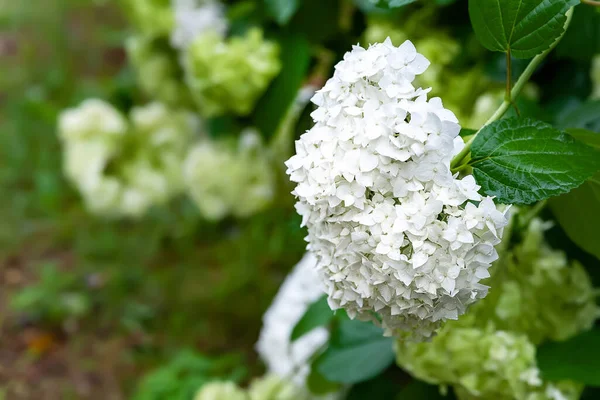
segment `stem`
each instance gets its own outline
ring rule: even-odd
[[[536,217],[543,209],[546,205],[547,204],[547,200],[542,200],[533,206],[526,214],[522,215],[520,219],[519,220],[519,225],[523,227],[524,227],[528,226],[532,219]]]
[[[581,0],[581,3],[596,7],[600,7],[600,2],[596,0]]]
[[[509,47],[506,53],[506,65],[507,69],[506,86],[505,100],[512,102],[511,91],[512,87],[511,83],[512,75],[512,69],[511,50]]]
[[[470,152],[471,146],[476,137],[483,128],[502,117],[510,107],[512,103],[519,95],[537,68],[548,54],[554,49],[562,37],[562,35],[546,50],[532,59],[517,81],[507,97],[496,111],[476,133],[465,143],[465,147],[455,156],[451,163],[451,168],[455,169]],[[573,6],[566,13],[567,19],[565,23],[564,29],[565,33],[571,21],[573,12]]]

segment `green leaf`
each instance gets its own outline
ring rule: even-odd
[[[390,366],[394,361],[393,338],[383,336],[383,330],[370,323],[353,320],[342,319],[339,324],[338,329],[334,330],[330,343],[330,347],[318,357],[313,366],[329,381],[350,384],[361,382],[373,378]]]
[[[563,342],[552,342],[544,344],[538,349],[537,354],[538,366],[542,374],[543,378],[550,380],[571,380],[595,386],[600,386],[600,348],[598,345],[600,342],[600,329],[595,329],[579,335]]]
[[[269,13],[280,25],[284,25],[288,23],[298,9],[300,5],[300,0],[265,0],[266,6]]]
[[[600,169],[600,153],[594,149],[577,141],[567,134],[556,129],[546,123],[528,118],[510,118],[497,121],[483,128],[476,137],[471,150],[472,158],[470,162],[476,180],[486,195],[495,196],[500,203],[509,204],[528,204],[567,192],[579,186]]]
[[[281,49],[282,71],[270,86],[265,95],[261,98],[256,107],[254,114],[254,124],[261,132],[267,138],[271,137],[276,131],[296,97],[307,72],[311,57],[309,42],[300,35],[288,35],[281,38],[279,42]]]
[[[562,128],[582,128],[597,132],[600,132],[600,101],[590,101],[582,103],[561,115],[558,119],[558,126]]]
[[[513,56],[517,58],[531,58],[549,48],[563,33],[566,20],[565,14],[568,9],[579,2],[578,0],[469,0],[469,13],[474,30],[479,41],[488,49],[494,51],[506,52],[510,49]]]
[[[290,339],[293,342],[305,334],[318,327],[326,325],[333,319],[334,315],[327,302],[327,296],[324,295],[316,301],[310,305],[306,312],[293,328]]]
[[[416,2],[416,0],[390,0],[388,4],[389,8],[396,8],[400,7]]]
[[[354,2],[363,12],[368,13],[388,13],[397,11],[397,9],[415,2],[418,0],[381,0],[377,1],[367,0],[354,0]]]
[[[572,21],[568,30],[561,40],[556,49],[557,55],[562,58],[568,58],[581,61],[585,61],[590,59],[596,54],[600,53],[600,13],[594,12],[587,6],[575,7]]]
[[[600,207],[600,172],[599,172],[579,187],[566,194],[550,199],[549,203],[554,215],[571,240],[584,250],[600,259],[600,224],[600,213],[596,212]],[[566,131],[578,140],[598,149],[600,149],[600,133],[592,132],[584,129],[577,128]]]
[[[312,368],[307,378],[307,384],[308,388],[312,394],[319,395],[325,395],[325,394],[337,391],[340,389],[340,384],[328,381],[316,368]]]
[[[412,400],[423,399],[432,400],[441,399],[450,400],[455,396],[445,396],[441,394],[438,386],[429,384],[418,380],[414,380],[404,387],[402,391],[398,394],[397,399],[400,400]]]
[[[398,382],[397,376],[392,375],[385,373],[387,374],[381,374],[372,379],[353,385],[347,395],[346,400],[382,399],[394,399],[396,394],[401,390],[401,382]],[[398,367],[397,372],[400,374],[404,374]]]

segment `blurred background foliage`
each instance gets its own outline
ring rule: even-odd
[[[262,372],[253,350],[263,314],[288,271],[303,255],[305,243],[288,185],[280,181],[272,207],[249,218],[206,222],[189,199],[181,195],[164,207],[155,207],[141,220],[109,220],[87,213],[76,191],[63,176],[61,146],[55,131],[58,113],[91,97],[103,98],[123,111],[149,100],[141,91],[123,47],[132,30],[117,0],[0,0],[0,348],[0,398],[15,399],[126,399],[144,374],[160,364],[168,366],[143,378],[164,390],[189,370],[202,371],[192,379],[212,374],[211,368],[220,368],[239,381]],[[251,116],[240,119],[215,118],[208,121],[213,136],[236,125],[252,121],[266,138],[272,137],[287,107],[281,100],[302,83],[311,83],[306,70],[319,70],[317,77],[328,78],[334,61],[365,36],[381,41],[404,21],[412,21],[403,32],[426,47],[428,40],[461,44],[453,51],[449,48],[426,55],[445,67],[442,92],[451,93],[447,106],[468,121],[480,94],[502,93],[506,71],[503,56],[485,51],[473,38],[464,1],[438,0],[425,3],[447,8],[435,18],[422,15],[430,11],[419,8],[405,16],[365,1],[304,0],[291,15],[272,13],[272,0],[230,1],[229,18],[234,34],[258,23],[280,43],[283,72],[274,80]],[[519,105],[521,113],[567,126],[600,129],[600,105],[588,102],[593,88],[590,74],[592,57],[600,52],[600,15],[589,9],[577,9],[572,27],[561,44],[536,75],[530,93]],[[585,265],[600,285],[598,261],[573,245],[559,228],[554,228],[550,238]],[[239,354],[240,359],[207,363],[195,350],[213,357],[226,352]],[[296,136],[311,124],[308,111],[303,112],[293,132]],[[418,22],[419,15],[435,26],[436,36]],[[513,73],[517,76],[526,64],[515,60]],[[242,358],[249,371],[236,369]]]

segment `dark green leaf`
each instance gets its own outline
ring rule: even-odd
[[[374,378],[354,385],[352,387],[345,400],[383,399],[394,399],[395,395],[401,390],[401,387],[396,376],[389,376],[387,374],[381,374]],[[402,373],[398,367],[397,371]]]
[[[572,23],[557,47],[556,52],[559,57],[572,59],[582,61],[588,60],[596,54],[600,53],[600,13],[592,11],[589,7],[583,6],[575,8]]]
[[[274,81],[259,102],[255,110],[254,117],[254,124],[261,132],[265,136],[269,138],[273,135],[295,99],[307,72],[311,57],[309,44],[301,35],[289,35],[280,39],[282,67],[282,71]]]
[[[312,368],[310,373],[307,378],[307,385],[311,393],[317,395],[325,395],[325,394],[337,391],[340,389],[340,384],[328,381],[316,368]]]
[[[382,372],[394,362],[393,339],[383,336],[383,330],[370,323],[353,320],[341,319],[338,328],[332,334],[329,348],[319,356],[313,365],[326,379],[333,382],[348,383],[356,383],[370,379]]]
[[[334,315],[327,302],[327,297],[325,295],[310,305],[306,312],[293,328],[291,335],[291,341],[294,341],[305,334],[318,327],[326,325],[331,321]]]
[[[330,40],[340,34],[340,25],[339,21],[342,8],[342,0],[302,0],[302,4],[288,25],[291,32],[298,34],[312,43],[322,45],[324,41]]]
[[[272,17],[281,25],[287,24],[298,9],[300,5],[300,0],[265,0],[267,10]]]
[[[558,119],[557,125],[562,128],[581,128],[590,130],[596,132],[600,132],[600,101],[589,101],[572,108],[572,109],[561,115]]]
[[[549,48],[563,33],[566,20],[565,12],[580,1],[576,0],[469,0],[469,12],[472,24],[479,41],[488,49],[494,51],[506,52],[510,49],[515,58],[530,58]]]
[[[440,392],[440,390],[437,386],[428,384],[418,380],[414,380],[405,387],[397,396],[397,400],[434,400],[438,399],[443,400],[451,400],[455,398],[452,393],[447,396],[443,396]]]
[[[544,344],[538,349],[537,354],[538,366],[542,374],[543,378],[550,380],[571,380],[595,386],[600,386],[600,348],[598,345],[600,342],[600,330],[596,329],[584,333],[563,342],[552,342]]]
[[[464,138],[467,137],[471,136],[477,132],[477,130],[473,129],[465,128],[461,128],[459,135]]]
[[[551,199],[549,204],[556,218],[569,237],[574,242],[580,247],[600,259],[600,224],[600,214],[595,210],[600,210],[600,172],[585,182],[579,187],[566,194]],[[598,149],[600,149],[600,133],[591,132],[584,129],[575,128],[566,131],[578,140]]]
[[[577,141],[567,134],[556,129],[546,123],[528,118],[511,118],[497,121],[483,128],[476,138],[471,149],[472,158],[470,163],[473,168],[473,175],[485,194],[496,197],[500,203],[511,204],[528,204],[567,192],[579,186],[600,169],[600,153],[594,149]]]

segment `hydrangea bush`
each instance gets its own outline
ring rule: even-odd
[[[189,385],[177,384],[178,374],[168,367],[147,381],[149,398],[269,400],[428,398],[449,394],[460,399],[577,400],[587,385],[600,385],[598,357],[577,352],[598,335],[598,309],[593,267],[598,257],[599,131],[600,41],[593,42],[586,23],[598,1],[486,0],[427,1],[343,0],[316,5],[311,1],[124,0],[120,3],[133,29],[125,44],[127,60],[139,87],[126,97],[112,96],[110,100],[90,99],[63,111],[57,120],[65,174],[91,213],[104,217],[142,219],[153,208],[166,206],[180,196],[189,198],[206,224],[235,236],[240,225],[252,226],[254,216],[294,207],[306,232],[306,255],[289,274],[262,320],[263,326],[255,349],[266,370],[243,381],[241,375],[211,369],[214,363],[200,356]],[[278,264],[264,248],[264,264]],[[430,390],[428,395],[415,396],[412,387]],[[582,72],[571,79],[570,70]]]

